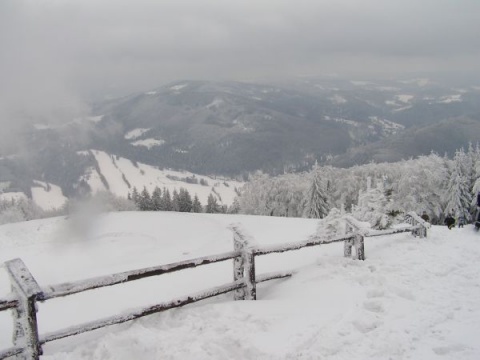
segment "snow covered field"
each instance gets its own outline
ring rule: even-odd
[[[451,230],[434,226],[425,240],[404,233],[387,237],[367,238],[365,243],[366,261],[357,261],[343,258],[343,244],[334,244],[281,254],[264,256],[256,258],[257,274],[280,270],[296,269],[294,277],[258,284],[256,301],[232,301],[232,293],[127,323],[46,344],[42,359],[116,359],[321,359],[336,360],[395,359],[480,359],[480,306],[480,235],[468,227]],[[307,219],[158,212],[152,213],[107,213],[92,219],[59,218],[0,226],[0,263],[16,257],[22,258],[41,286],[178,261],[233,250],[232,234],[226,226],[240,221],[260,245],[302,241],[315,232],[316,221]],[[149,305],[232,281],[232,265],[230,261],[52,300],[40,304],[38,316],[40,334],[111,315],[133,307]],[[0,317],[0,349],[10,346],[12,323],[9,312],[1,312]],[[9,282],[4,272],[0,269],[0,299],[9,293]]]

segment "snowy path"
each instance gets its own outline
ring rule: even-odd
[[[408,234],[366,239],[366,261],[343,259],[341,243],[287,254],[258,257],[258,272],[295,268],[299,271],[291,278],[273,281],[258,285],[258,302],[232,302],[230,294],[131,322],[48,344],[42,359],[93,359],[97,360],[112,359],[292,359],[365,360],[436,359],[475,360],[480,358],[478,339],[480,332],[480,235],[469,228],[449,230],[443,227],[433,227],[427,239],[413,238]],[[229,223],[239,221],[262,243],[278,243],[303,239],[315,229],[313,220],[251,217],[212,216],[186,217],[179,214],[169,214],[165,219],[143,214],[119,214],[111,216],[91,233],[93,242],[82,247],[73,241],[63,244],[63,249],[51,254],[52,242],[44,240],[52,237],[58,224],[50,223],[26,224],[22,230],[13,226],[0,226],[0,261],[17,254],[24,258],[34,274],[38,273],[44,283],[56,282],[64,277],[79,278],[152,264],[154,250],[163,250],[159,263],[230,250],[232,237],[225,228]],[[230,264],[210,270],[188,272],[189,281],[182,280],[180,288],[167,280],[158,293],[153,291],[149,283],[119,290],[128,293],[129,301],[149,303],[160,297],[210,286],[210,282],[228,282],[231,268]],[[85,321],[91,317],[107,315],[101,301],[92,302],[92,295],[86,294],[69,304],[56,303],[57,310],[41,304],[40,315],[46,330],[62,327],[69,321]],[[44,263],[56,256],[67,275],[58,275]],[[173,244],[158,236],[159,225],[170,238],[185,239],[182,243]],[[4,325],[4,317],[0,317],[0,333],[9,330]],[[114,292],[107,291],[102,296],[111,301]],[[84,269],[85,256],[95,255]],[[125,308],[132,305],[126,302],[111,307]],[[132,231],[132,221],[142,231]],[[20,231],[24,234],[24,240],[15,235]],[[203,275],[213,278],[205,283]],[[195,233],[195,240],[185,240]],[[227,276],[213,275],[224,271]]]

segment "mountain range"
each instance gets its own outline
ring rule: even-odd
[[[191,174],[229,177],[244,181],[253,171],[260,170],[273,174],[309,169],[316,162],[338,166],[348,166],[374,161],[394,161],[435,151],[444,155],[480,138],[480,86],[474,82],[455,84],[422,78],[396,80],[352,81],[332,76],[319,78],[312,77],[280,82],[258,83],[194,81],[179,81],[140,93],[93,104],[90,116],[77,119],[71,119],[60,125],[53,126],[47,123],[32,123],[23,140],[26,144],[20,153],[0,156],[0,192],[22,191],[31,197],[31,187],[38,181],[58,185],[66,197],[77,195],[79,182],[99,166],[93,151],[155,167],[160,171],[169,169],[187,171]],[[138,184],[132,181],[135,186],[144,186],[140,179]]]

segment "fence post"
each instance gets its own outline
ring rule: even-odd
[[[344,257],[351,257],[352,253],[352,247],[354,243],[354,242],[353,238],[348,238],[348,239],[344,241]]]
[[[238,280],[243,279],[244,275],[244,260],[243,256],[238,256],[233,259],[233,269],[234,281]],[[234,251],[240,251],[243,255],[245,245],[238,231],[232,227],[232,230],[234,234]],[[234,291],[234,300],[245,300],[245,288],[239,288]]]
[[[37,298],[42,292],[38,284],[21,259],[17,258],[6,262],[4,265],[10,278],[13,292],[18,300],[18,304],[14,311],[14,325],[13,342],[15,346],[24,346],[25,348],[20,358],[31,360],[38,360],[42,352],[41,346],[39,342],[38,330],[36,312],[36,302]]]
[[[420,238],[424,238],[427,237],[427,229],[422,223],[422,228],[420,230]]]
[[[360,260],[365,260],[364,241],[364,236],[359,234],[356,234],[354,240],[354,244],[356,251],[357,259]]]
[[[427,226],[426,228],[425,223],[422,223],[418,222],[418,226],[419,224],[421,228],[418,231],[419,236],[420,238],[424,238],[427,237]]]
[[[416,229],[412,230],[412,235],[415,237],[420,236],[421,238],[420,233],[420,229]],[[414,227],[418,225],[418,223],[414,217],[411,217],[412,226]]]
[[[233,231],[234,237],[234,251],[241,251],[241,256],[234,258],[234,282],[240,279],[244,279],[245,284],[245,288],[235,290],[234,295],[234,300],[256,300],[255,264],[253,247],[252,246],[254,242],[253,238],[246,234],[241,224],[232,224],[228,227]]]
[[[245,274],[246,292],[245,300],[256,300],[256,292],[255,269],[255,262],[253,249],[246,247],[244,252],[242,256],[244,257],[245,270]]]

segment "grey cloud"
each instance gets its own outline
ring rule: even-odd
[[[315,74],[334,72],[456,70],[461,69],[476,70],[480,59],[480,3],[476,0],[296,0],[189,0],[69,0],[1,0],[0,5],[0,67],[1,125],[13,127],[11,118],[29,122],[33,118],[57,121],[86,112],[85,100],[108,95],[114,96],[150,88],[177,79],[197,78],[250,80],[263,77],[292,76],[306,73]]]

